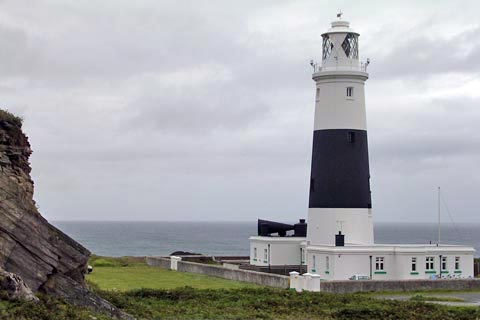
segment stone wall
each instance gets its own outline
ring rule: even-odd
[[[237,270],[225,268],[221,266],[201,264],[202,263],[179,261],[177,267],[179,272],[184,272],[195,273],[232,280],[253,283],[266,286],[281,288],[289,288],[289,277],[278,275],[245,270]],[[148,265],[155,266],[163,268],[170,269],[170,259],[166,258],[148,257],[146,259]]]
[[[392,280],[382,281],[322,281],[320,287],[322,292],[339,293],[372,292],[391,291],[403,292],[404,291],[432,290],[461,290],[480,289],[480,279],[449,279],[447,280],[408,280],[396,281]]]
[[[146,262],[149,266],[153,266],[158,267],[165,269],[170,269],[171,263],[170,259],[169,258],[157,257],[146,257]]]

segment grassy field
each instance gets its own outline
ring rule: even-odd
[[[430,296],[418,296],[410,301],[402,301],[379,299],[370,294],[336,294],[304,292],[300,293],[289,290],[268,288],[227,280],[148,267],[141,258],[116,258],[94,257],[90,262],[94,267],[94,272],[87,277],[92,289],[118,307],[139,319],[288,319],[332,320],[337,319],[403,319],[428,320],[432,319],[459,320],[472,320],[480,318],[480,308],[475,308],[443,306],[423,303]],[[99,320],[111,319],[106,316],[95,314],[90,311],[67,305],[59,300],[40,295],[41,303],[28,303],[0,301],[0,319],[12,319]]]
[[[221,289],[213,290],[209,289],[201,290],[190,288],[169,290],[140,290],[124,292],[99,292],[104,297],[139,319],[273,319],[319,319],[376,319],[455,320],[474,320],[480,317],[479,308],[464,308],[427,304],[423,302],[409,301],[379,300],[366,295],[352,294],[339,295],[324,293],[311,293],[305,292],[300,294],[290,290],[267,288]]]
[[[93,257],[91,263],[94,267],[94,272],[88,276],[88,281],[94,284],[99,294],[127,312],[140,319],[453,319],[477,319],[480,315],[479,310],[474,308],[457,308],[426,304],[420,299],[412,301],[393,301],[379,300],[369,294],[336,295],[325,293],[297,293],[292,291],[255,286],[245,283],[226,280],[200,275],[177,272],[147,266],[142,259],[132,258],[117,258]]]
[[[187,286],[198,289],[234,289],[259,287],[253,284],[242,282],[228,280],[197,274],[184,273],[153,267],[146,265],[143,259],[133,258],[118,258],[118,259],[99,257],[94,257],[90,262],[94,268],[94,272],[87,276],[87,280],[102,290],[126,291],[145,288],[146,289],[171,289],[185,287]]]

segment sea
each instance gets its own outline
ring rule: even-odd
[[[54,225],[90,250],[93,254],[107,256],[161,256],[168,255],[175,251],[185,251],[210,255],[249,255],[249,245],[248,238],[257,234],[257,223],[245,222],[176,222],[142,221],[131,222],[123,221],[52,221]],[[436,224],[424,223],[378,223],[374,225],[375,233],[375,242],[387,244],[421,244],[436,243],[438,238],[438,228]],[[480,256],[480,224],[446,224],[441,226],[441,242],[447,244],[473,245],[477,251],[476,256]]]

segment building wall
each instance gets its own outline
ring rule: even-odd
[[[309,250],[308,255],[308,262],[307,269],[309,273],[319,274],[324,280],[346,280],[355,275],[370,276],[370,255],[371,257],[371,272],[372,280],[418,280],[429,279],[433,276],[439,276],[440,256],[438,252],[424,252],[402,253],[391,252],[353,253],[335,253],[319,250]],[[473,277],[473,254],[458,253],[444,251],[441,256],[447,257],[447,268],[442,271],[442,277],[447,278],[466,278]],[[426,270],[426,261],[427,257],[434,257],[434,266],[433,270]],[[377,270],[377,258],[383,258],[383,270]],[[455,257],[460,257],[460,269],[455,271]],[[413,256],[417,259],[415,272],[412,269],[412,260]],[[326,268],[326,257],[329,256],[329,269]]]
[[[291,238],[281,239],[277,237],[257,237],[257,239],[250,239],[250,264],[258,266],[279,265],[301,265],[301,243],[305,238]],[[257,254],[255,258],[255,247]]]
[[[316,99],[314,130],[337,129],[351,129],[366,130],[366,116],[364,86],[364,81],[352,79],[336,79],[320,80],[315,83],[319,94]],[[353,87],[353,97],[346,97],[346,87]]]
[[[373,244],[374,240],[373,227],[372,209],[366,208],[309,208],[309,216],[307,236],[312,245],[335,245],[335,236],[340,230],[345,236],[345,244]]]

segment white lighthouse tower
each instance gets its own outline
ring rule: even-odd
[[[250,237],[250,263],[260,271],[291,268],[317,275],[326,280],[364,279],[385,280],[428,279],[432,277],[463,278],[473,277],[473,255],[475,251],[473,247],[443,244],[375,244],[374,239],[367,136],[365,93],[365,83],[369,76],[367,72],[368,60],[363,64],[359,58],[359,34],[352,29],[348,21],[338,20],[331,23],[331,28],[322,35],[322,64],[311,63],[314,68],[312,77],[315,82],[315,112],[308,216],[306,229],[304,219],[295,225],[281,224],[271,221],[259,220],[257,236]]]
[[[322,59],[321,67],[315,66],[312,77],[316,84],[315,113],[309,203],[307,240],[316,245],[331,245],[335,243],[335,235],[342,232],[346,244],[373,244],[373,227],[370,189],[365,100],[364,86],[367,79],[366,64],[359,62],[359,34],[349,27],[349,22],[340,20],[332,22],[330,30],[323,34]]]

